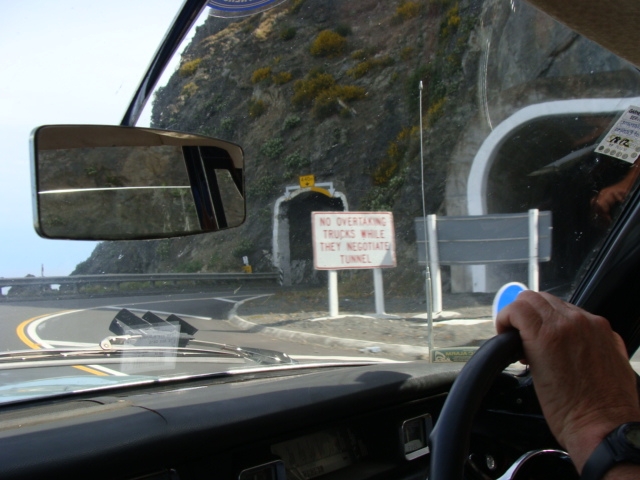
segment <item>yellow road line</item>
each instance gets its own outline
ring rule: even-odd
[[[21,341],[26,344],[30,348],[36,350],[41,349],[41,345],[37,344],[30,339],[25,332],[25,330],[29,324],[35,321],[44,317],[52,315],[50,313],[30,318],[24,321],[17,327],[16,332]],[[79,365],[74,365],[73,368],[92,374],[99,376],[107,376],[107,374],[92,368]],[[62,312],[63,314],[68,312]]]
[[[21,341],[26,344],[29,348],[34,349],[40,349],[40,345],[34,342],[26,335],[25,330],[28,325],[32,322],[44,317],[51,315],[52,314],[45,314],[39,316],[33,317],[24,321],[17,327],[16,332]]]
[[[92,368],[79,365],[75,365],[72,367],[82,371],[99,376],[107,376],[109,375],[105,373]]]

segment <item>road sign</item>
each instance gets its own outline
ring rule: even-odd
[[[299,182],[300,188],[309,188],[314,186],[315,184],[315,176],[313,175],[307,175],[303,176],[299,176]]]
[[[393,216],[391,212],[312,212],[312,231],[314,258],[314,267],[320,270],[364,269],[396,267],[395,236],[393,221]]]
[[[505,307],[514,301],[521,292],[527,290],[527,287],[523,284],[516,282],[510,282],[501,287],[494,298],[492,310],[494,322],[497,317],[497,314]]]

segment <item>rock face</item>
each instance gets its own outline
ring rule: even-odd
[[[428,213],[467,215],[467,183],[477,150],[494,128],[523,106],[563,98],[630,96],[640,89],[637,75],[623,62],[557,24],[520,0],[435,0],[394,3],[366,0],[355,2],[297,0],[255,16],[231,20],[211,18],[199,27],[182,57],[180,67],[154,98],[151,126],[215,136],[243,145],[246,160],[247,222],[241,227],[214,235],[130,244],[102,244],[74,273],[239,270],[242,256],[248,255],[255,271],[274,269],[273,207],[288,185],[296,185],[299,175],[315,174],[316,182],[329,182],[347,198],[349,210],[393,210],[397,235],[399,267],[385,277],[409,290],[424,288],[416,258],[413,219],[422,215],[419,146],[418,84],[423,81],[424,145]],[[297,234],[292,230],[291,260],[299,282],[319,281],[310,267],[310,253],[292,238]],[[322,45],[315,45],[322,31],[330,31]],[[469,289],[462,277],[455,288]],[[327,51],[314,56],[314,46]]]

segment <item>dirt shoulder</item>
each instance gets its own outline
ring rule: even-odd
[[[327,298],[316,292],[285,292],[244,302],[237,310],[237,315],[243,319],[259,326],[332,337],[400,345],[427,346],[428,335],[425,300],[420,298],[396,298],[385,300],[385,310],[389,317],[376,316],[374,296],[354,298],[344,297],[340,299],[338,318],[329,318]],[[445,296],[446,316],[434,319],[434,345],[438,347],[476,346],[494,334],[493,324],[491,320],[491,306],[492,296],[481,294],[457,294]]]

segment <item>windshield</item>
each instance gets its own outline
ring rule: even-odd
[[[137,125],[217,138],[242,147],[244,158],[244,192],[244,224],[224,231],[157,240],[103,241],[65,277],[5,280],[2,309],[15,339],[3,349],[95,349],[88,358],[77,356],[54,369],[43,357],[30,369],[6,365],[8,387],[22,381],[65,376],[153,378],[322,362],[464,361],[495,332],[492,319],[495,293],[508,281],[569,298],[619,214],[637,177],[636,160],[640,152],[640,74],[634,67],[522,2],[430,0],[400,1],[294,0],[233,7],[233,2],[210,2],[167,67]],[[68,168],[83,169],[84,181],[102,188],[124,188],[117,176],[92,165],[89,156]],[[145,209],[146,197],[140,197],[128,219],[131,229],[163,214],[164,202]],[[47,213],[50,226],[65,229],[71,221],[58,214],[70,200],[63,196]],[[184,193],[167,192],[162,201],[184,204]],[[161,188],[189,183],[183,176]],[[113,207],[103,207],[100,216],[108,217]],[[196,211],[190,211],[191,226],[197,223]],[[106,217],[102,230],[115,228]],[[82,211],[99,208],[83,202]]]

